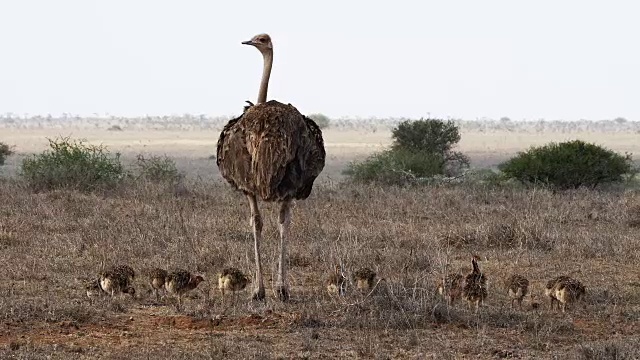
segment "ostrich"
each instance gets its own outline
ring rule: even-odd
[[[224,303],[225,291],[231,291],[233,294],[234,304],[235,302],[235,293],[238,291],[244,290],[247,284],[251,283],[251,280],[238,269],[236,268],[225,268],[218,276],[218,287],[223,297],[223,301]]]
[[[127,265],[118,265],[120,266],[111,267],[99,273],[99,285],[102,290],[112,296],[112,297],[119,293],[126,293],[132,296],[135,296],[135,290],[131,285],[135,274],[132,268]]]
[[[356,288],[363,291],[370,291],[373,287],[376,276],[376,273],[370,269],[365,267],[360,269],[353,274],[352,278],[356,285]]]
[[[463,288],[464,284],[464,278],[462,274],[458,273],[450,273],[443,278],[438,281],[437,289],[439,294],[447,299],[447,303],[450,305],[454,305],[456,300],[462,295]]]
[[[241,44],[254,46],[263,54],[264,66],[257,102],[254,106],[249,102],[242,115],[230,121],[221,132],[217,145],[217,165],[224,179],[247,196],[251,212],[250,223],[253,231],[256,273],[252,295],[253,299],[262,301],[265,297],[260,251],[263,224],[258,205],[258,200],[279,202],[280,206],[278,219],[280,239],[276,292],[281,301],[285,301],[290,297],[286,281],[286,268],[285,257],[291,219],[291,201],[305,199],[310,195],[314,181],[323,169],[326,155],[321,130],[314,121],[300,113],[294,106],[273,100],[267,102],[267,89],[273,62],[273,45],[268,34],[260,34]]]
[[[545,293],[550,299],[550,306],[553,311],[553,303],[556,302],[558,310],[562,305],[562,312],[565,312],[567,304],[585,297],[586,290],[581,282],[568,276],[558,276],[548,282],[545,288]]]
[[[468,301],[469,308],[473,302],[477,313],[480,305],[488,295],[486,286],[487,278],[481,271],[477,262],[480,258],[475,254],[472,258],[472,265],[473,269],[471,273],[467,274],[464,281],[462,292],[463,298]]]
[[[178,303],[176,307],[176,310],[180,311],[182,303],[182,297],[188,292],[196,288],[204,279],[202,276],[192,274],[186,270],[182,269],[176,269],[166,276],[164,285],[168,293],[177,295],[178,299]]]
[[[149,283],[155,294],[157,303],[159,300],[159,290],[163,289],[165,285],[165,281],[169,273],[165,270],[160,268],[154,268],[149,271],[147,275]]]
[[[330,274],[325,283],[327,290],[330,294],[336,294],[341,296],[345,296],[346,290],[347,279],[344,275],[341,270],[341,266],[336,264],[334,272]]]
[[[515,301],[517,301],[520,308],[522,311],[522,302],[524,298],[527,294],[529,289],[529,280],[525,277],[521,275],[517,274],[513,274],[504,282],[507,288],[508,294],[511,299],[511,306],[513,309]]]

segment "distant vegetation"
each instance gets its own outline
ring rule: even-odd
[[[239,114],[231,114],[227,116],[211,116],[202,114],[196,115],[189,114],[165,116],[149,116],[131,117],[109,116],[87,116],[83,117],[67,113],[60,116],[22,116],[12,113],[0,114],[0,128],[62,128],[68,126],[90,129],[133,130],[153,129],[158,130],[205,130],[209,129],[220,130],[232,118]],[[507,130],[519,133],[541,133],[545,132],[562,133],[572,133],[593,131],[608,132],[628,131],[640,133],[640,121],[634,121],[621,117],[603,120],[583,120],[571,121],[538,119],[534,120],[515,120],[508,117],[498,119],[482,118],[469,120],[465,119],[451,119],[461,131],[467,131],[490,132]],[[312,114],[309,117],[319,121],[323,128],[329,127],[333,129],[353,129],[369,131],[391,130],[408,118],[375,118],[343,117],[330,119],[322,114]],[[313,117],[319,115],[319,120]],[[324,119],[330,121],[324,124]]]
[[[0,165],[4,165],[5,161],[7,157],[13,154],[13,152],[12,148],[8,145],[2,142],[0,142]]]
[[[324,129],[329,127],[331,122],[329,118],[326,115],[318,113],[316,114],[311,114],[307,116],[312,119],[321,129]]]
[[[557,189],[569,189],[583,187],[593,188],[599,185],[623,181],[625,175],[634,173],[633,163],[630,154],[622,155],[594,144],[586,143],[580,140],[560,143],[552,143],[538,147],[534,147],[502,164],[499,167],[506,177],[514,178],[524,183],[531,184],[539,184],[553,187]]]
[[[458,128],[454,122],[435,119],[422,119],[414,121],[406,120],[392,130],[393,143],[391,148],[380,153],[374,154],[362,162],[352,162],[344,172],[353,181],[357,183],[376,183],[388,185],[401,185],[419,182],[435,175],[453,176],[458,175],[469,166],[469,159],[461,153],[452,150],[453,146],[461,139]]]

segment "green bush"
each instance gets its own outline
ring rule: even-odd
[[[414,121],[405,121],[399,124],[392,132],[393,143],[391,149],[371,156],[361,163],[352,162],[343,173],[350,177],[352,181],[361,183],[402,184],[422,182],[427,178],[439,175],[451,176],[458,175],[469,166],[469,160],[464,154],[450,150],[460,139],[458,128],[452,121],[444,121],[436,119],[422,119]]]
[[[12,148],[8,145],[4,143],[0,142],[0,165],[4,165],[5,161],[7,157],[13,154]]]
[[[583,186],[593,188],[599,185],[624,181],[624,174],[631,174],[633,170],[631,155],[627,154],[623,156],[597,145],[576,140],[562,143],[552,143],[539,147],[533,147],[528,151],[520,153],[515,157],[500,165],[499,168],[507,177],[514,178],[524,183],[547,185],[557,189],[565,189],[578,188]]]
[[[318,113],[314,114],[311,114],[307,116],[312,119],[319,127],[321,129],[328,128],[330,125],[330,118],[323,114]]]
[[[145,158],[143,154],[138,154],[136,163],[140,178],[154,182],[168,182],[172,183],[180,180],[182,176],[178,170],[174,161],[165,155],[166,156],[152,156]]]
[[[23,160],[21,168],[21,175],[31,187],[37,190],[46,190],[62,188],[89,191],[114,187],[128,175],[120,160],[120,154],[111,155],[105,147],[84,144],[82,140],[73,141],[66,137],[54,140],[48,139],[50,149],[40,154],[31,156]]]
[[[376,183],[384,185],[401,185],[411,183],[416,183],[420,179],[433,176],[442,173],[444,162],[443,158],[435,154],[431,154],[422,152],[414,152],[401,149],[399,150],[387,150],[370,156],[362,162],[354,162],[350,164],[344,172],[344,174],[350,177],[355,183]]]

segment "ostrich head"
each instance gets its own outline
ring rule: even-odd
[[[242,42],[242,44],[247,45],[251,45],[255,47],[261,52],[263,53],[267,51],[272,51],[273,47],[270,36],[267,34],[262,33],[264,34],[259,34],[253,37],[251,40]]]

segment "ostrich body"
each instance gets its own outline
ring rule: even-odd
[[[165,280],[165,287],[168,292],[177,295],[178,299],[177,310],[180,311],[182,300],[183,295],[192,290],[196,288],[200,282],[204,281],[204,278],[201,276],[194,275],[187,271],[182,269],[177,269],[168,274]]]
[[[373,287],[376,276],[376,273],[370,269],[365,267],[360,269],[355,272],[352,276],[353,281],[355,282],[356,288],[362,291],[370,291]]]
[[[545,288],[545,293],[550,299],[550,308],[554,309],[554,303],[556,303],[559,310],[562,305],[562,312],[565,313],[567,304],[581,299],[585,295],[586,291],[585,287],[583,286],[581,282],[568,276],[558,276],[548,282]]]
[[[131,285],[133,281],[135,274],[132,268],[126,265],[120,265],[118,266],[109,268],[103,271],[99,275],[99,285],[102,290],[112,296],[112,297],[119,293],[125,293],[135,296],[135,290]]]
[[[528,293],[529,284],[529,280],[523,276],[518,274],[513,274],[506,280],[505,284],[507,288],[508,295],[511,300],[511,306],[513,309],[515,301],[517,301],[520,309],[522,309],[522,302],[524,298]]]
[[[149,271],[148,276],[149,283],[154,291],[156,297],[156,301],[159,301],[159,290],[163,289],[165,284],[165,280],[169,273],[165,270],[160,268],[154,268]]]
[[[218,282],[218,287],[224,297],[225,291],[229,291],[234,292],[244,290],[247,284],[252,281],[246,276],[238,269],[234,268],[227,268],[222,271],[219,275]]]
[[[477,312],[481,303],[483,303],[488,294],[486,284],[486,277],[480,270],[477,260],[479,260],[479,256],[472,256],[472,265],[473,267],[472,272],[466,275],[462,291],[463,298],[467,301],[469,306],[473,303]]]
[[[464,278],[462,274],[458,273],[452,273],[447,275],[442,279],[439,280],[437,288],[440,295],[446,298],[449,305],[453,305],[457,299],[461,297],[464,283]]]
[[[85,282],[84,287],[86,291],[86,294],[90,301],[91,303],[93,298],[101,297],[104,293],[100,285],[100,278],[95,278]]]
[[[276,284],[276,291],[280,299],[284,301],[288,299],[289,295],[286,279],[286,249],[291,219],[291,201],[306,199],[310,194],[315,180],[324,167],[326,155],[321,130],[314,121],[300,113],[294,106],[272,100],[267,102],[267,89],[273,61],[273,46],[268,34],[260,34],[243,43],[257,48],[263,55],[264,67],[257,104],[246,106],[242,115],[232,120],[224,127],[217,144],[217,165],[224,179],[247,196],[251,213],[250,222],[253,232],[256,269],[253,298],[257,300],[264,300],[265,293],[260,254],[263,222],[258,206],[258,200],[280,202],[280,209],[278,219],[280,238],[279,260]]]
[[[218,287],[221,292],[223,299],[224,304],[225,292],[230,291],[233,295],[234,304],[235,302],[235,295],[237,291],[244,290],[249,283],[251,283],[251,280],[237,268],[227,268],[222,271],[218,276]]]
[[[340,265],[336,265],[334,272],[329,275],[326,281],[326,286],[328,293],[332,295],[335,294],[342,296],[344,296],[346,292],[347,279],[342,272]]]

